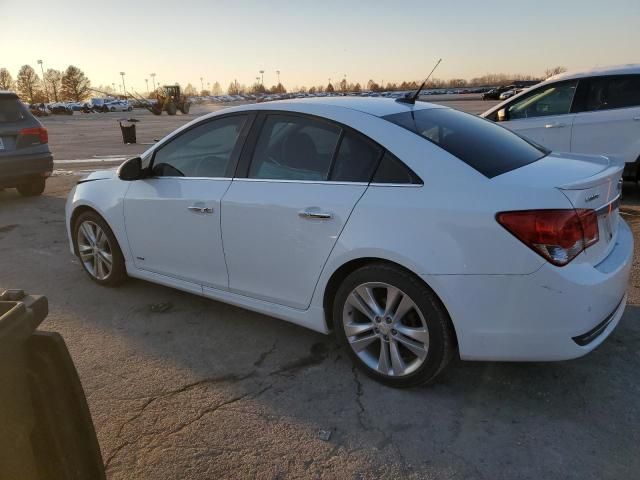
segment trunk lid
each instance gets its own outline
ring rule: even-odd
[[[609,253],[614,246],[617,238],[619,215],[619,200],[621,192],[621,181],[624,164],[602,156],[598,156],[564,153],[552,153],[543,159],[497,177],[502,182],[537,188],[551,187],[561,191],[575,209],[591,209],[596,211],[598,218],[599,240],[577,257],[574,261],[586,261],[594,265],[600,263]]]

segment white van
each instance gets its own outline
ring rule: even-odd
[[[625,162],[624,178],[640,181],[640,170],[638,166],[640,159],[640,64],[593,69],[585,71],[557,75],[493,107],[481,115],[502,125],[554,151],[595,154],[601,154]]]

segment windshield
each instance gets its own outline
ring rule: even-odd
[[[549,152],[543,148],[535,145],[510,131],[492,122],[479,117],[448,108],[433,108],[429,109],[417,110],[382,117],[387,120],[405,128],[437,145],[489,178],[514,170],[546,156]]]

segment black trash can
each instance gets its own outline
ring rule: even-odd
[[[131,123],[125,122],[123,125],[123,122],[119,122],[120,127],[122,134],[123,142],[126,144],[136,144],[136,127],[135,123]]]

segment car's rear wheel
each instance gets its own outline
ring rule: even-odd
[[[85,271],[96,283],[107,286],[114,286],[123,282],[126,278],[126,269],[123,255],[113,233],[105,221],[95,212],[87,211],[77,218],[74,225],[74,239],[76,250]]]
[[[350,274],[339,287],[334,304],[333,315],[337,335],[358,367],[376,380],[393,387],[408,387],[426,383],[434,379],[449,362],[455,350],[455,337],[448,314],[433,292],[415,276],[396,266],[381,263],[364,266]]]
[[[45,189],[46,183],[44,178],[38,178],[26,183],[16,186],[19,194],[26,197],[37,196],[41,195]]]

